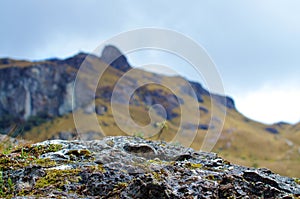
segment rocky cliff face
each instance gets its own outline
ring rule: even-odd
[[[26,121],[31,117],[47,117],[51,118],[64,115],[72,111],[72,99],[74,83],[77,71],[88,54],[80,53],[73,57],[63,60],[55,59],[51,59],[41,62],[26,62],[25,67],[23,61],[12,60],[6,58],[0,60],[1,65],[0,70],[0,108],[1,128],[6,128],[11,123]],[[116,50],[112,51],[107,49],[101,57],[105,60],[111,60],[115,54]],[[128,64],[124,58],[118,58],[117,63]],[[86,90],[86,88],[82,88],[82,90]],[[83,96],[87,94],[84,92]]]
[[[26,120],[31,116],[35,116],[41,114],[46,114],[50,116],[55,116],[62,115],[72,110],[72,85],[77,71],[72,71],[71,67],[67,65],[63,65],[57,66],[56,64],[50,63],[36,64],[32,63],[31,67],[25,67],[11,66],[0,70],[0,116],[2,117],[6,115],[21,120]]]
[[[106,45],[102,52],[101,59],[102,60],[106,63],[113,67],[122,71],[125,72],[131,69],[131,67],[128,62],[126,57],[122,54],[120,50],[114,46],[110,45],[107,46]]]
[[[104,48],[101,57],[80,53],[64,60],[56,59],[50,59],[38,62],[31,62],[8,59],[0,59],[0,128],[6,128],[12,123],[31,120],[41,118],[52,118],[64,115],[72,111],[72,98],[75,78],[78,70],[81,64],[87,56],[102,62],[109,64],[116,69],[122,74],[132,68],[125,57],[116,47],[109,45]],[[179,105],[178,99],[174,95],[160,91],[141,89],[143,92],[138,92],[140,103],[147,106],[165,101],[165,107],[167,110],[167,118],[171,119],[177,116],[172,110]],[[87,105],[93,96],[92,90],[86,85],[81,85],[78,92],[76,105],[81,106]],[[104,99],[109,102],[114,85],[110,85],[99,89],[96,94],[96,98]],[[200,84],[191,82],[192,86],[196,93],[199,102],[202,102],[202,95],[210,95]],[[220,103],[230,108],[234,107],[233,100],[220,96],[216,96]],[[88,69],[87,74],[95,69],[92,62]],[[115,74],[111,74],[110,79],[118,78]],[[122,95],[119,98],[121,103]],[[184,91],[188,93],[191,91]]]
[[[191,149],[162,142],[154,142],[135,137],[107,137],[102,140],[88,141],[69,141],[55,140],[24,146],[20,146],[6,155],[0,154],[0,165],[2,169],[0,173],[0,196],[5,197],[28,198],[32,197],[79,198],[173,198],[272,198],[295,198],[300,197],[300,179],[279,176],[266,169],[248,168],[232,164],[213,153],[198,152]]]

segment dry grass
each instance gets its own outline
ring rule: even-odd
[[[282,127],[272,126],[281,132],[278,136],[265,131],[266,125],[247,119],[241,114],[234,110],[228,110],[223,130],[221,135],[213,151],[218,153],[223,157],[234,163],[250,166],[266,167],[283,175],[300,177],[300,167],[298,166],[300,162],[300,131],[300,123],[294,126],[290,125],[286,125]],[[97,98],[96,103],[108,107],[108,111],[102,116],[98,115],[96,124],[99,123],[101,127],[99,131],[99,126],[91,123],[94,117],[81,111],[76,112],[80,118],[81,130],[83,132],[91,131],[98,132],[104,135],[126,135],[116,124],[109,104],[111,103]],[[62,117],[58,117],[53,120],[32,129],[26,133],[26,138],[30,140],[39,141],[51,138],[59,132],[71,132],[76,131],[73,114],[69,114]],[[170,89],[176,93],[180,93],[180,89],[179,85],[183,85],[185,81],[181,78],[177,77],[170,77],[155,75],[138,69],[135,79],[138,82],[142,82],[146,79],[159,79],[162,85],[171,85],[173,88],[164,88],[156,84],[148,85],[146,89],[151,90],[162,89],[165,93],[170,93]],[[162,133],[161,139],[168,141],[174,141],[180,122],[187,124],[195,119],[193,113],[182,118],[178,117],[168,121],[168,129]],[[191,130],[186,129],[183,135],[175,140],[179,141],[184,145],[193,141],[191,145],[192,148],[199,150],[206,134],[206,130],[198,130],[194,138]],[[132,119],[139,125],[147,125],[150,121],[148,108],[144,106],[131,106],[130,111]],[[92,68],[78,78],[86,80],[89,88],[93,88],[97,78],[90,78],[95,77],[96,71],[101,71],[105,65],[100,61],[96,59],[89,60]],[[99,90],[106,87],[112,87],[123,74],[114,68],[109,68],[105,72],[100,81]],[[199,124],[207,124],[211,121],[212,102],[209,96],[203,96],[204,102],[196,105],[209,109],[208,113],[201,112]],[[190,114],[196,107],[192,106],[194,99],[187,95],[181,95],[184,102],[184,107]],[[129,135],[141,134],[146,137],[149,136],[148,132],[139,132],[135,129],[130,129]],[[222,112],[221,107],[215,104],[215,116],[220,117]],[[161,121],[162,118],[154,113],[153,117],[155,121]],[[22,67],[28,66],[28,62],[22,62],[16,63]],[[118,111],[119,117],[126,118],[122,111]],[[286,139],[293,141],[293,147],[287,144]],[[178,108],[173,111],[180,114],[182,110]],[[122,105],[119,106],[120,110],[122,110]]]

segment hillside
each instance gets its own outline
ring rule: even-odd
[[[300,170],[299,166],[300,160],[300,125],[276,124],[270,126],[250,120],[236,110],[233,99],[210,93],[198,83],[189,82],[192,88],[186,87],[187,80],[181,77],[171,77],[156,74],[137,69],[124,81],[122,89],[117,92],[117,100],[114,104],[117,108],[118,112],[113,112],[111,105],[111,99],[116,83],[132,68],[123,54],[116,47],[108,46],[99,57],[95,55],[80,53],[72,57],[63,60],[57,59],[51,59],[35,62],[16,60],[6,58],[0,60],[0,126],[4,134],[16,124],[22,131],[21,137],[28,140],[41,141],[48,139],[76,139],[89,140],[98,139],[105,136],[128,135],[135,135],[147,138],[178,142],[185,146],[190,146],[196,150],[200,149],[208,131],[220,128],[223,121],[219,121],[226,107],[226,116],[224,126],[219,139],[213,150],[231,162],[254,167],[267,167],[273,171],[287,176],[300,177]],[[130,98],[129,103],[130,115],[138,125],[148,125],[150,121],[149,112],[150,110],[152,122],[149,131],[142,131],[128,124],[125,132],[116,125],[115,117],[126,120],[127,91],[140,85],[146,80],[159,83],[149,84],[139,87]],[[75,89],[75,106],[72,108],[72,99],[74,84],[80,65],[84,62],[86,67],[77,77],[79,83]],[[152,130],[157,132],[161,130],[164,117],[166,117],[168,128],[163,128],[161,136],[156,136],[150,133]],[[99,82],[93,77],[104,69],[108,63],[112,65],[104,71]],[[199,118],[195,118],[195,106],[200,112],[200,121],[198,125]],[[157,103],[164,107],[165,112],[158,108],[150,108]],[[182,106],[189,114],[182,116]],[[176,132],[181,127],[182,130],[180,136],[176,136]],[[174,85],[172,91],[163,85]],[[193,97],[193,90],[197,98],[196,107]],[[75,126],[73,117],[80,118]],[[97,123],[93,122],[96,115]],[[102,128],[99,130],[98,122]],[[175,93],[180,94],[180,99]],[[95,95],[92,90],[96,90]]]

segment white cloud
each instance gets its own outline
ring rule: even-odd
[[[288,85],[284,87],[267,86],[257,90],[245,93],[250,88],[254,88],[266,81],[274,80],[283,75],[299,74],[300,28],[299,24],[300,16],[298,0],[278,1],[266,0],[236,1],[230,0],[225,2],[205,1],[193,1],[189,3],[178,1],[164,3],[158,0],[145,3],[146,1],[116,1],[108,2],[94,1],[84,2],[71,0],[61,1],[50,1],[39,3],[33,0],[21,1],[17,3],[11,0],[1,0],[0,7],[6,8],[0,11],[0,24],[4,27],[0,31],[0,57],[7,57],[33,59],[40,59],[58,56],[62,58],[74,54],[80,50],[92,52],[101,42],[123,31],[144,27],[155,27],[166,28],[178,31],[190,37],[203,46],[207,51],[216,64],[221,73],[225,85],[229,85],[228,90],[238,89],[244,92],[227,92],[231,95],[237,93],[234,98],[240,111],[257,120],[268,122],[274,122],[280,120],[295,122],[300,119],[300,112],[298,107],[299,97],[299,91],[293,86]],[[201,81],[194,71],[186,69],[191,67],[175,58],[163,56],[156,58],[156,54],[147,56],[138,56],[129,57],[130,64],[139,65],[147,63],[158,63],[170,66],[178,73],[193,80]],[[153,68],[153,71],[164,72],[157,68]]]
[[[300,95],[299,84],[291,83],[286,83],[282,85],[265,85],[259,89],[254,91],[254,90],[235,96],[236,103],[238,110],[246,116],[258,121],[264,122],[269,124],[281,121],[295,123],[300,121],[300,108],[299,104],[300,100]]]

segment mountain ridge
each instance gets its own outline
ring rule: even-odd
[[[39,73],[36,70],[42,71],[41,67],[47,67],[51,66],[56,67],[56,64],[60,66],[69,67],[73,67],[78,69],[87,56],[92,57],[99,60],[104,62],[114,68],[123,72],[130,70],[132,68],[123,54],[115,47],[109,45],[104,48],[102,55],[99,57],[95,55],[83,52],[79,52],[73,56],[63,59],[53,58],[47,59],[44,61],[40,60],[40,61],[33,62],[22,60],[18,60],[7,58],[0,58],[0,68],[2,69],[0,74],[3,79],[5,79],[4,76],[8,76],[7,79],[13,79],[17,78],[17,72],[21,74],[28,72],[26,67],[36,67],[39,69],[32,69],[35,71],[32,73]],[[195,92],[199,102],[202,101],[201,96],[204,95],[210,95],[214,98],[221,104],[231,109],[235,109],[234,100],[227,96],[223,96],[216,94],[209,93],[200,83],[196,82],[188,81],[191,85]],[[74,75],[65,75],[62,79],[67,79],[67,82],[64,81],[62,84],[70,83],[70,79],[74,78],[76,76]],[[62,115],[71,110],[68,107],[66,111],[60,110],[58,114],[54,114],[55,116]],[[0,113],[4,112],[4,105],[3,101],[0,105]],[[62,73],[67,74],[65,70],[60,70],[58,75],[61,75]],[[2,92],[8,86],[1,84]],[[38,111],[30,111],[34,114],[29,116],[36,116]],[[67,88],[63,87],[62,90],[68,93]],[[19,69],[20,65],[23,66],[25,65],[25,68]],[[24,114],[22,118],[17,119],[26,119],[29,117],[24,118]],[[19,116],[15,112],[14,116]],[[112,50],[114,52],[108,52]],[[19,71],[13,71],[18,69]],[[56,72],[55,70],[50,72]],[[13,110],[8,112],[14,112]],[[7,110],[9,108],[6,106]],[[20,84],[24,84],[23,82]],[[26,90],[26,88],[23,89]]]
[[[77,135],[72,110],[81,115],[84,122],[82,129],[84,133],[80,134],[82,139],[96,139],[112,135],[126,135],[115,123],[113,118],[110,101],[114,85],[131,67],[124,57],[108,67],[101,78],[94,97],[91,87],[95,82],[89,79],[82,86],[77,94],[78,100],[74,111],[72,106],[71,90],[79,68],[84,59],[87,64],[83,78],[89,77],[89,75],[95,73],[101,68],[106,67],[108,63],[101,60],[101,56],[85,53],[79,53],[65,59],[51,59],[33,62],[21,60],[5,59],[0,59],[0,125],[4,132],[16,124],[24,129],[22,135],[26,139],[39,141],[47,139],[73,139]],[[222,125],[218,122],[218,114],[212,118],[211,106],[214,105],[218,113],[222,112],[225,106],[227,109],[227,114],[221,136],[213,150],[233,162],[250,166],[262,166],[270,168],[282,174],[287,175],[300,176],[300,171],[297,166],[300,161],[300,144],[299,135],[300,129],[298,124],[292,125],[267,125],[253,121],[239,113],[232,98],[209,93],[200,83],[188,81],[197,97],[201,119],[199,124],[191,123],[192,118],[183,118],[183,128],[187,134],[197,131],[195,137],[187,137],[180,139],[181,143],[189,143],[189,139],[194,139],[191,145],[194,149],[199,150],[207,131]],[[185,79],[180,77],[172,77],[155,74],[134,68],[138,74],[124,86],[132,89],[142,79],[158,80],[162,85],[174,84],[178,85],[177,90],[184,97],[180,100],[168,89],[159,85],[152,84],[139,88],[130,99],[130,114],[134,121],[142,126],[150,123],[149,108],[155,104],[162,104],[166,111],[169,128],[162,133],[161,138],[169,142],[174,137],[174,133],[178,130],[181,116],[180,107],[182,103],[188,106],[192,99],[191,91],[184,86]],[[103,130],[100,132],[96,126],[88,125],[94,111]],[[155,109],[153,117],[154,121],[161,121],[164,112]],[[147,132],[137,132],[131,128],[132,135],[149,136]],[[121,92],[118,102],[121,109],[124,103]],[[95,96],[95,108],[89,103]],[[120,117],[124,117],[123,113],[118,113]],[[213,118],[215,123],[211,123]],[[154,125],[154,129],[159,128]]]

